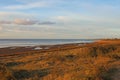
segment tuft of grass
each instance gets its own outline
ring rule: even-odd
[[[40,78],[45,76],[49,74],[50,70],[49,72],[49,69],[42,69],[40,70],[29,70],[31,71],[25,70],[17,70],[13,72],[13,76],[18,80],[22,80],[27,79],[34,77],[36,78],[39,77]]]
[[[12,73],[4,64],[0,63],[0,79],[3,80],[16,80],[14,76],[13,77]]]
[[[9,62],[5,64],[7,67],[11,67],[16,66],[24,63],[22,62]]]
[[[113,80],[112,77],[115,73],[117,70],[116,68],[112,68],[107,71],[101,74],[102,79],[105,80]]]

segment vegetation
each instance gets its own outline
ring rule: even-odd
[[[52,51],[40,52],[27,52],[27,51],[23,54],[24,53],[14,55],[10,55],[0,56],[0,76],[1,80],[119,80],[119,77],[116,77],[116,75],[120,75],[120,40],[116,39],[118,40],[104,40],[82,46],[76,47],[71,49],[69,48],[64,50],[62,49]]]

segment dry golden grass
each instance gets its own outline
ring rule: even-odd
[[[119,76],[120,72],[119,73],[120,67],[120,40],[104,40],[78,47],[65,49],[66,50],[61,49],[57,50],[42,52],[27,52],[16,55],[1,56],[0,59],[0,77],[1,79],[0,80],[119,80]]]

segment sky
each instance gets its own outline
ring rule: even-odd
[[[0,0],[0,39],[48,39],[89,39],[108,38],[120,38],[120,0]]]

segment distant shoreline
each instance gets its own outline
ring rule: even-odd
[[[69,44],[84,43],[90,43],[96,41],[92,39],[0,39],[0,48],[15,47],[24,47],[31,46],[29,47],[37,46],[46,45],[44,46],[49,45],[60,45]]]
[[[120,43],[120,39],[119,39],[116,41],[115,39],[111,39],[107,40],[109,39],[105,39],[103,40],[99,40],[89,43],[85,42],[87,43],[72,43],[62,44],[48,45],[42,45],[28,46],[12,46],[8,47],[0,48],[0,56],[7,55],[19,54],[26,53],[39,52],[39,53],[44,52],[50,52],[55,51],[66,50],[79,48],[84,47],[89,47],[87,46],[92,47],[94,45],[98,46],[102,44],[110,44],[115,43],[113,44],[118,44],[119,41]]]

